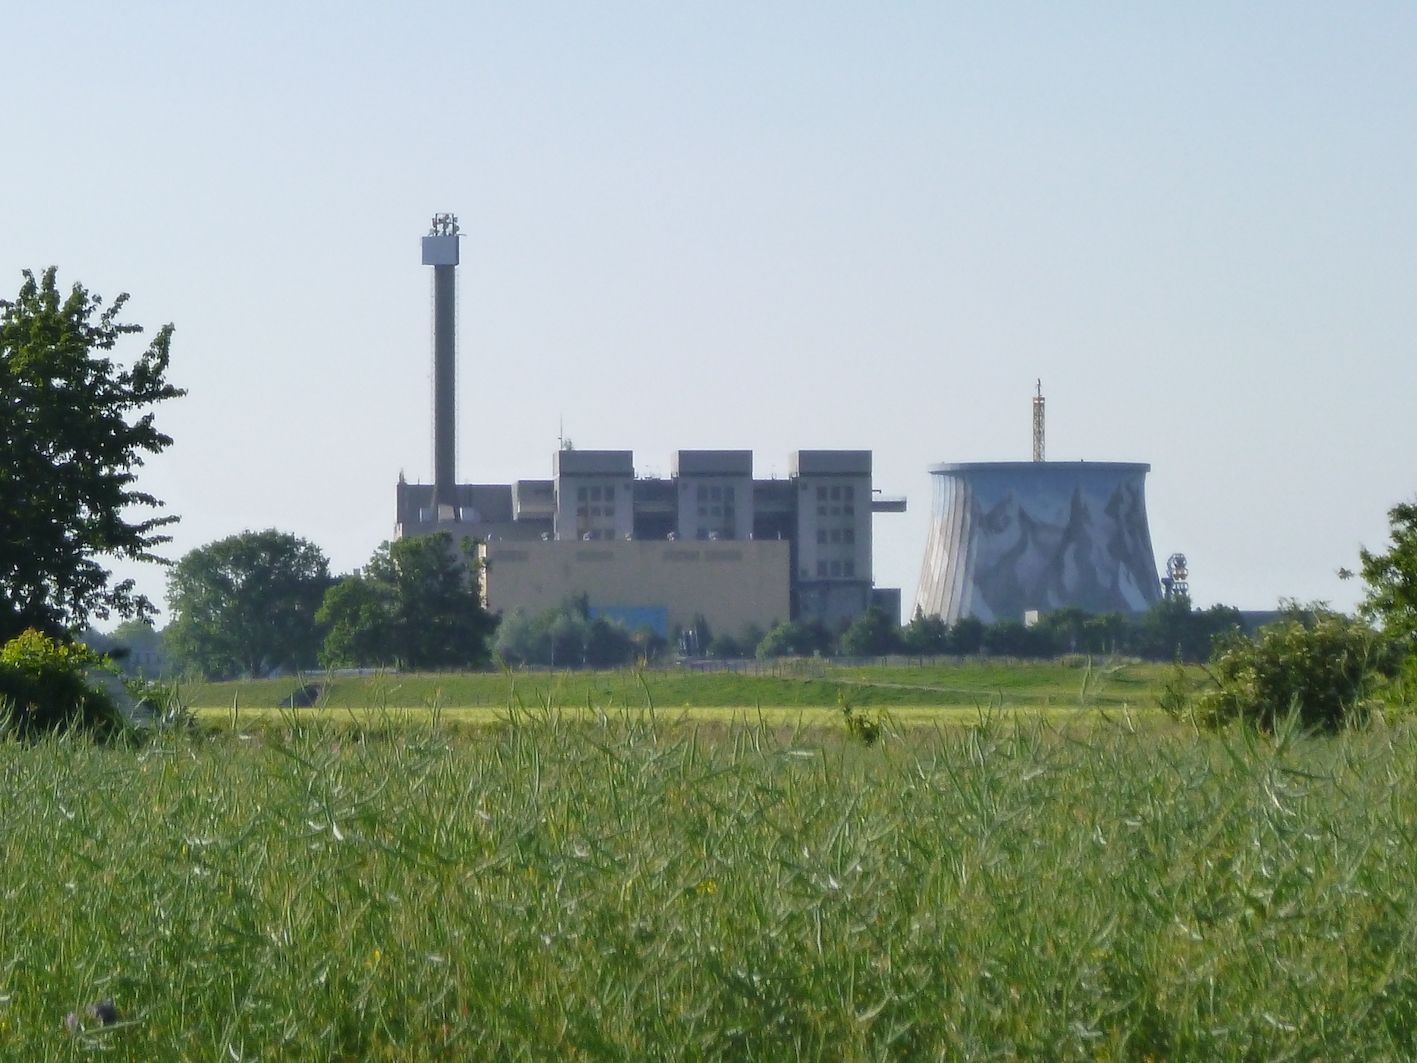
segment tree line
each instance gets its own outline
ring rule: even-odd
[[[469,543],[460,547],[447,533],[383,543],[361,569],[339,578],[332,574],[327,557],[317,545],[289,532],[268,529],[229,536],[189,551],[169,572],[167,596],[171,622],[159,633],[140,619],[115,631],[109,642],[128,642],[136,652],[135,670],[165,670],[222,679],[338,666],[413,669],[480,668],[494,660],[511,665],[607,668],[668,657],[719,658],[810,656],[985,656],[1043,658],[1075,653],[1118,655],[1161,660],[1204,661],[1217,635],[1241,629],[1241,613],[1227,605],[1195,610],[1184,598],[1163,601],[1141,616],[1095,615],[1067,607],[1045,615],[1033,626],[1009,620],[990,624],[969,617],[952,625],[919,612],[904,626],[875,608],[839,631],[803,621],[781,622],[766,629],[751,625],[738,632],[715,632],[702,616],[664,636],[593,614],[584,595],[542,612],[492,616],[480,603],[478,564]]]

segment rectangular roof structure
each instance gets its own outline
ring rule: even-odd
[[[553,471],[555,476],[616,476],[633,477],[633,452],[628,450],[558,450],[553,456]]]
[[[699,475],[752,476],[752,450],[680,450],[675,452],[672,467],[672,476]]]
[[[790,459],[789,476],[814,475],[870,475],[872,471],[872,452],[868,450],[801,450],[792,452]]]

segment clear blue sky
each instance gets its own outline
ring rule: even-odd
[[[142,479],[182,517],[172,555],[245,528],[279,527],[312,538],[346,571],[392,533],[394,479],[430,479],[430,282],[417,245],[433,211],[457,212],[467,233],[460,272],[460,479],[484,483],[548,474],[561,418],[578,447],[635,449],[639,470],[665,472],[676,447],[753,448],[761,475],[784,472],[792,448],[873,448],[879,487],[911,497],[907,516],[877,518],[877,581],[913,595],[928,517],[931,462],[1027,458],[1034,378],[1045,381],[1050,458],[1148,461],[1151,528],[1157,555],[1186,551],[1197,601],[1271,608],[1281,595],[1353,605],[1359,589],[1334,573],[1386,538],[1386,508],[1417,489],[1417,4],[300,4],[15,5],[4,17],[0,293],[15,291],[21,269],[49,266],[103,294],[131,291],[131,320],[176,323],[173,378],[191,394],[160,413],[176,444]],[[158,600],[165,580],[157,569],[136,574]]]

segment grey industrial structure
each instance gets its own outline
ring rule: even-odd
[[[678,450],[669,478],[636,477],[632,451],[559,449],[553,456],[551,479],[523,479],[511,484],[459,484],[455,474],[455,269],[459,262],[459,227],[453,214],[439,214],[422,242],[422,263],[434,267],[434,484],[397,483],[397,537],[448,531],[457,538],[476,540],[484,565],[483,594],[494,611],[539,610],[584,594],[592,611],[664,633],[701,615],[718,631],[735,633],[745,625],[801,619],[838,627],[860,616],[874,602],[899,616],[900,591],[874,588],[872,576],[872,513],[904,511],[905,499],[877,497],[873,487],[870,450],[801,450],[792,454],[786,479],[755,479],[748,450]]]
[[[486,604],[495,611],[541,610],[584,595],[592,611],[664,633],[701,615],[719,632],[795,618],[840,628],[875,604],[899,617],[900,591],[873,587],[872,514],[904,511],[905,500],[877,496],[872,481],[872,454],[865,450],[803,450],[793,453],[786,479],[756,479],[748,450],[679,450],[668,478],[636,477],[632,451],[559,449],[553,456],[551,477],[504,484],[458,484],[455,475],[455,270],[459,262],[459,227],[453,214],[439,214],[422,243],[423,263],[434,267],[434,484],[397,483],[397,536],[443,531],[478,542]],[[1033,403],[1033,461],[935,465],[933,512],[914,607],[952,623],[969,616],[989,623],[1072,606],[1096,613],[1143,611],[1161,598],[1144,498],[1145,463],[1047,462],[1044,455],[1044,400],[1040,381]]]
[[[1031,612],[1044,613],[1067,606],[1094,613],[1143,611],[1160,599],[1160,586],[1148,527],[1144,489],[1148,464],[1104,462],[1043,462],[1040,444],[1035,446],[1036,461],[942,464],[931,467],[934,485],[932,514],[915,605],[925,615],[937,615],[952,624],[967,616],[983,621],[1022,620]],[[1041,441],[1041,421],[1036,421],[1035,439]]]
[[[631,451],[560,450],[553,455],[552,478],[491,485],[455,484],[452,504],[438,504],[436,486],[398,482],[397,535],[418,535],[440,530],[478,540],[487,568],[484,583],[488,606],[496,610],[541,609],[585,593],[593,610],[664,631],[701,613],[718,630],[735,631],[743,625],[802,619],[837,627],[858,617],[874,602],[899,616],[899,590],[874,589],[872,577],[872,514],[904,511],[904,499],[877,497],[872,488],[872,453],[858,450],[808,450],[792,453],[786,479],[755,479],[748,450],[678,450],[668,478],[636,477]]]

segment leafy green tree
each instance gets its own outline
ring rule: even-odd
[[[942,617],[935,615],[926,616],[918,605],[916,611],[910,622],[903,630],[901,636],[903,649],[910,654],[918,656],[931,656],[949,653],[951,649],[950,632]]]
[[[168,575],[167,600],[173,617],[167,630],[167,645],[178,664],[213,677],[263,674],[275,669],[305,668],[316,663],[323,636],[316,615],[332,582],[327,558],[317,545],[290,533],[269,529],[262,531],[246,531],[199,547],[186,554]]]
[[[767,659],[786,656],[809,656],[829,653],[832,641],[831,635],[821,625],[795,621],[778,624],[768,631],[759,643],[756,651],[759,659]]]
[[[1417,500],[1397,504],[1388,513],[1390,524],[1390,545],[1381,553],[1360,549],[1361,573],[1368,590],[1361,609],[1363,615],[1379,623],[1389,637],[1405,640],[1409,653],[1417,653]]]
[[[330,590],[316,618],[328,628],[321,657],[329,665],[394,665],[406,669],[480,667],[490,660],[489,644],[498,621],[480,605],[478,567],[468,542],[459,553],[447,531],[383,543],[356,578],[368,585],[356,590],[339,590],[343,583]]]
[[[963,617],[950,628],[950,640],[952,652],[962,655],[972,655],[981,652],[984,647],[984,637],[986,625],[975,617]]]
[[[1195,610],[1186,597],[1159,601],[1141,617],[1136,634],[1135,648],[1139,655],[1154,660],[1181,660],[1191,662],[1205,661],[1209,657],[1216,637],[1243,628],[1238,610],[1218,604],[1205,610]]]
[[[93,618],[151,616],[156,607],[127,580],[114,580],[99,558],[160,561],[153,551],[171,538],[161,531],[178,518],[158,515],[132,520],[134,513],[161,508],[161,501],[136,487],[136,471],[148,456],[161,453],[172,441],[155,427],[152,406],[184,393],[166,382],[172,326],[163,326],[127,369],[109,357],[122,337],[142,332],[141,326],[118,321],[128,295],[119,295],[110,306],[78,284],[61,294],[53,267],[38,278],[28,270],[16,299],[0,303],[0,515],[0,642],[33,628],[64,638]]]
[[[1129,636],[1132,626],[1126,615],[1118,612],[1112,612],[1104,614],[1089,616],[1083,623],[1082,640],[1085,651],[1090,653],[1109,654],[1116,654],[1125,650],[1130,644]]]
[[[1329,731],[1365,722],[1379,706],[1388,679],[1396,674],[1397,662],[1391,643],[1366,623],[1317,605],[1289,611],[1285,618],[1261,629],[1254,640],[1235,630],[1223,634],[1217,640],[1208,670],[1217,685],[1198,699],[1196,719],[1213,726],[1240,720],[1267,731],[1291,713],[1297,713],[1303,727]]]
[[[101,664],[99,656],[86,645],[61,642],[31,628],[0,646],[0,734],[13,734],[24,739],[67,729],[81,730],[99,737],[109,737],[121,730],[124,722],[118,707],[104,691],[88,681],[85,672]]]
[[[535,617],[517,609],[502,620],[497,631],[496,648],[498,656],[509,663],[549,665],[555,667],[618,667],[643,656],[647,659],[656,655],[663,645],[663,640],[646,631],[632,633],[620,622],[604,617],[590,618],[588,604],[583,596],[572,599],[558,609],[547,610]]]
[[[840,651],[845,656],[876,656],[890,654],[898,651],[902,644],[901,629],[899,624],[882,610],[873,606],[851,624],[842,634],[840,641]]]
[[[347,664],[386,665],[394,664],[394,648],[392,591],[384,585],[355,574],[341,579],[328,589],[316,614],[316,621],[326,633],[320,651],[320,662],[332,667]]]
[[[1049,651],[1053,653],[1069,653],[1088,652],[1088,621],[1092,619],[1091,614],[1077,607],[1062,607],[1042,614],[1034,628],[1040,635],[1046,637],[1049,643]]]
[[[1052,656],[1055,652],[1055,645],[1050,632],[1037,626],[1030,628],[1017,620],[998,621],[986,627],[983,633],[983,648],[987,654],[997,656],[1028,657],[1034,658]]]

